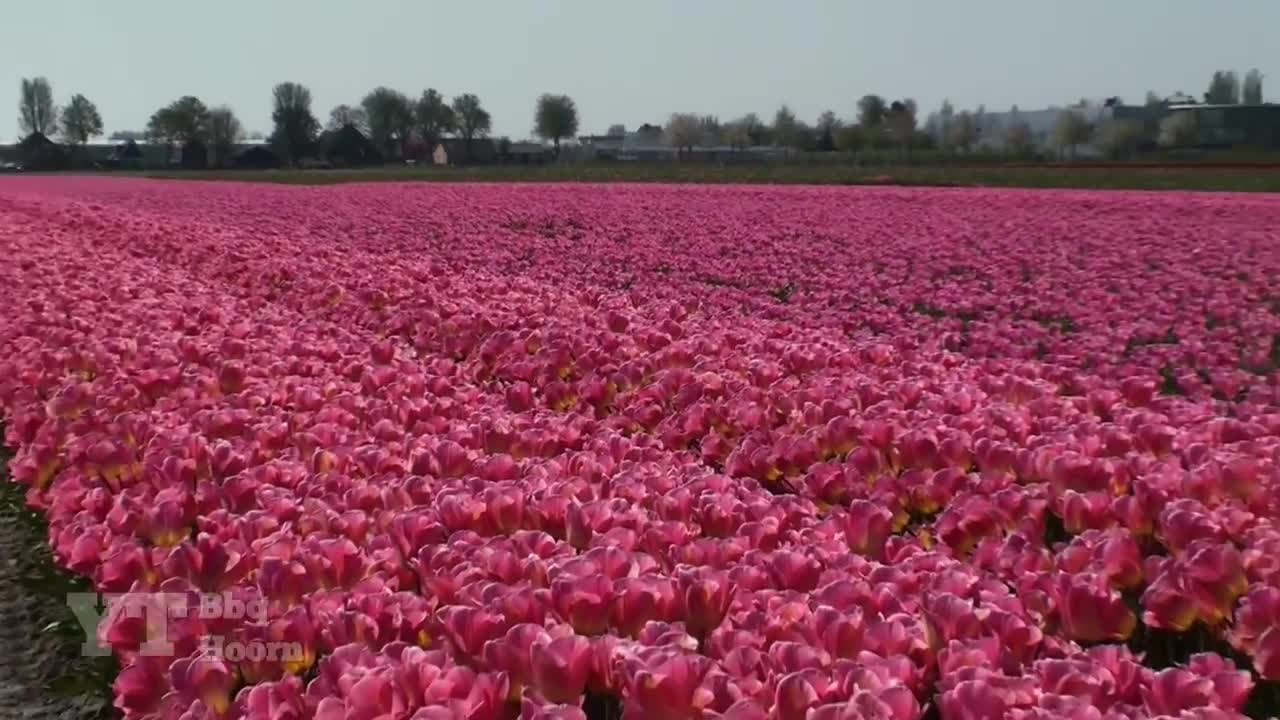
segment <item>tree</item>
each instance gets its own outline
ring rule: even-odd
[[[148,136],[160,142],[183,145],[196,141],[202,141],[206,139],[208,132],[209,112],[204,103],[194,96],[183,96],[157,111],[150,118],[147,128]]]
[[[368,117],[363,107],[340,104],[331,109],[326,130],[336,131],[348,126],[354,127],[363,134],[368,132]]]
[[[609,126],[606,135],[609,137],[625,137],[626,131],[625,125],[621,124],[614,124]]]
[[[783,104],[776,110],[772,127],[774,144],[781,147],[788,148],[800,146],[799,127],[795,114],[787,105]]]
[[[101,135],[103,131],[103,125],[101,117],[95,105],[82,94],[75,94],[62,112],[61,121],[63,135],[70,143],[85,146],[90,138]]]
[[[690,153],[696,145],[700,142],[703,130],[700,117],[694,113],[672,113],[669,118],[664,131],[664,136],[668,144],[676,148],[678,153],[683,153],[686,148]]]
[[[455,118],[457,131],[464,141],[464,148],[467,158],[471,157],[473,139],[477,137],[484,137],[491,129],[492,119],[490,114],[482,106],[478,97],[473,94],[467,93],[454,97],[452,104],[452,108]]]
[[[884,123],[892,136],[904,150],[904,152],[908,150],[915,136],[917,107],[914,100],[909,98],[901,101],[893,101],[884,119]]]
[[[48,80],[43,77],[21,79],[19,126],[24,135],[38,134],[46,137],[56,131],[57,111],[54,104],[51,86]]]
[[[299,83],[291,82],[282,82],[273,88],[273,107],[272,118],[274,125],[271,142],[285,161],[296,166],[309,150],[319,129],[319,123],[313,114],[311,107],[312,100],[310,90]]]
[[[1142,123],[1132,120],[1117,120],[1113,119],[1105,123],[1098,128],[1095,134],[1095,142],[1105,155],[1112,159],[1121,159],[1135,152],[1142,140],[1143,128]]]
[[[1068,148],[1073,159],[1076,154],[1076,149],[1079,145],[1087,143],[1092,133],[1092,127],[1082,114],[1069,110],[1064,110],[1059,115],[1053,128],[1051,138],[1054,146],[1060,149]]]
[[[724,126],[716,116],[712,115],[704,115],[699,118],[700,138],[700,143],[704,145],[719,145],[724,134]]]
[[[1215,71],[1208,90],[1204,95],[1205,103],[1210,104],[1240,104],[1240,84],[1237,74],[1233,71]]]
[[[242,139],[244,135],[242,125],[231,109],[226,106],[219,106],[209,111],[209,135],[214,165],[221,168],[230,158],[234,145]]]
[[[830,152],[836,150],[836,143],[835,138],[843,124],[833,111],[827,110],[820,114],[816,123],[816,130],[818,134],[817,149],[824,152]]]
[[[1197,126],[1193,111],[1178,111],[1166,116],[1160,123],[1158,142],[1162,147],[1175,148],[1188,146],[1194,143],[1197,130]]]
[[[857,124],[847,124],[840,128],[835,137],[835,145],[838,150],[846,152],[858,152],[869,145],[866,129]]]
[[[942,145],[946,147],[950,146],[950,128],[955,116],[955,111],[953,106],[948,99],[944,99],[937,116],[937,133]]]
[[[441,94],[433,88],[425,90],[415,107],[415,116],[418,133],[428,152],[433,152],[443,135],[454,130],[455,126],[455,117],[452,109]]]
[[[757,114],[753,112],[749,112],[741,117],[738,121],[741,125],[743,130],[747,135],[751,146],[760,146],[769,144],[771,140],[769,128],[763,123]]]
[[[1033,135],[1029,124],[1024,121],[1015,121],[1003,130],[1004,147],[1008,153],[1015,156],[1024,157],[1031,154],[1034,147]]]
[[[743,120],[739,118],[725,124],[722,131],[722,136],[724,143],[734,150],[743,150],[751,144],[751,139]]]
[[[878,128],[883,124],[888,112],[888,106],[883,98],[877,95],[870,94],[862,97],[858,102],[858,124],[867,129],[873,129]]]
[[[1264,104],[1262,87],[1263,75],[1256,69],[1251,69],[1244,78],[1242,95],[1244,104],[1254,104],[1252,105]]]
[[[1148,90],[1146,94],[1145,101],[1145,105],[1149,107],[1160,105],[1163,103],[1163,100],[1156,92]]]
[[[145,131],[136,131],[125,130],[121,131],[116,131],[110,134],[109,140],[115,142],[127,142],[131,141],[136,142],[145,139],[146,135]]]
[[[951,146],[967,152],[977,142],[978,132],[974,115],[968,111],[962,111],[955,115],[950,124],[948,135],[946,142]]]
[[[560,142],[562,138],[571,137],[576,134],[579,124],[579,117],[575,102],[567,95],[544,94],[538,99],[535,114],[535,134],[545,140],[551,140],[557,158],[560,153]]]
[[[370,139],[387,158],[395,157],[397,145],[404,150],[408,140],[408,132],[414,123],[414,108],[408,97],[398,91],[380,85],[363,98],[361,104],[367,118]]]

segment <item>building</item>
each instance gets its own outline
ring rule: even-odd
[[[469,146],[463,138],[443,138],[432,152],[432,163],[438,165],[484,164],[493,162],[497,155],[497,149],[493,140],[486,138],[474,138]]]
[[[1280,104],[1238,105],[1184,104],[1169,106],[1169,115],[1189,114],[1194,118],[1195,136],[1194,146],[1204,148],[1224,148],[1237,147],[1260,148],[1280,148]]]
[[[543,144],[530,142],[499,143],[499,161],[510,164],[539,165],[548,161],[552,156],[552,150]]]

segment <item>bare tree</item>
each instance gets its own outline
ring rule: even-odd
[[[1058,115],[1051,136],[1053,145],[1061,150],[1070,149],[1070,156],[1074,159],[1076,155],[1076,149],[1079,145],[1087,143],[1092,133],[1092,127],[1082,114],[1069,110],[1065,110]]]
[[[363,107],[340,104],[331,109],[326,129],[331,131],[335,131],[349,125],[355,128],[363,134],[369,133],[368,116]]]
[[[488,111],[483,108],[478,97],[473,94],[467,93],[455,97],[452,104],[452,108],[455,118],[457,131],[464,141],[465,151],[469,160],[472,150],[473,138],[486,136],[491,129],[492,119]]]
[[[1143,127],[1141,123],[1131,120],[1117,120],[1113,119],[1101,125],[1095,133],[1095,141],[1099,148],[1111,159],[1121,159],[1128,156],[1136,151],[1142,139]]]
[[[1178,111],[1170,114],[1161,121],[1159,131],[1158,142],[1162,147],[1177,148],[1191,145],[1195,140],[1197,125],[1193,111]]]
[[[61,122],[63,135],[71,143],[83,146],[87,144],[89,139],[102,134],[103,124],[101,117],[95,105],[82,94],[76,94],[62,111]]]
[[[968,111],[962,111],[955,115],[950,124],[946,142],[951,146],[967,152],[977,140],[978,133],[974,115]]]
[[[214,166],[222,166],[230,158],[234,145],[243,139],[244,133],[242,125],[231,109],[225,105],[216,107],[209,111],[209,134]]]
[[[687,149],[690,153],[700,141],[703,131],[700,117],[694,113],[672,113],[663,132],[667,143],[676,148],[678,153],[682,153]]]
[[[1019,157],[1030,155],[1034,147],[1033,135],[1029,124],[1023,121],[1015,121],[1003,130],[1003,141],[1006,152]]]
[[[55,132],[57,123],[57,111],[54,104],[51,86],[48,80],[43,77],[21,79],[19,127],[25,135],[38,134],[47,136]]]
[[[418,132],[428,152],[433,152],[440,140],[445,134],[454,130],[456,122],[453,110],[439,92],[433,88],[425,90],[415,107],[415,116]]]
[[[722,135],[723,141],[734,150],[743,150],[751,144],[751,138],[744,120],[740,118],[729,122],[723,126]]]
[[[538,99],[535,115],[535,132],[539,137],[552,142],[556,157],[560,156],[560,143],[562,138],[571,137],[578,131],[579,117],[575,102],[567,95],[544,94]]]
[[[799,147],[801,143],[800,134],[800,126],[793,111],[785,104],[776,110],[772,127],[774,144],[781,147],[790,148]]]

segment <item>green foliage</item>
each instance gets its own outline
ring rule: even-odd
[[[394,157],[398,149],[403,151],[415,121],[413,103],[403,93],[380,85],[364,97],[361,104],[368,121],[370,139],[387,158]]]
[[[76,94],[62,111],[61,122],[63,135],[69,142],[84,146],[90,138],[103,134],[103,123],[101,117],[95,105],[82,94]]]
[[[561,138],[571,137],[577,132],[579,125],[579,117],[575,102],[567,95],[544,94],[538,99],[535,115],[535,132],[539,137],[552,142],[558,156]]]
[[[862,97],[858,102],[858,124],[865,128],[877,128],[883,124],[887,116],[889,108],[886,102],[880,95],[869,94]]]
[[[488,111],[483,108],[478,97],[473,94],[467,93],[454,97],[452,104],[452,108],[458,133],[464,140],[466,152],[470,156],[470,147],[474,138],[486,136],[491,128],[492,120]]]
[[[299,83],[285,82],[277,85],[273,90],[273,108],[272,119],[275,127],[271,137],[271,143],[286,162],[296,166],[309,151],[319,129],[319,124],[311,109],[311,95],[309,89]]]
[[[147,135],[154,140],[165,143],[186,144],[195,140],[203,141],[208,138],[209,126],[209,111],[203,102],[193,96],[183,96],[152,114],[147,126]]]

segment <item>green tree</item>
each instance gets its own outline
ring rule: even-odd
[[[862,97],[858,102],[858,124],[867,130],[880,128],[885,121],[889,108],[885,100],[880,96],[873,94],[869,94]]]
[[[560,142],[562,138],[571,137],[577,132],[579,125],[579,117],[575,102],[567,95],[544,94],[538,99],[535,114],[535,134],[544,139],[552,141],[556,157],[560,155]]]
[[[274,128],[271,137],[271,143],[288,163],[296,166],[309,150],[319,129],[319,123],[312,112],[311,106],[312,100],[310,90],[299,83],[291,82],[282,82],[273,88],[273,108],[272,117]]]
[[[55,132],[57,121],[57,112],[53,99],[51,84],[44,76],[21,80],[19,111],[19,127],[24,135],[39,134],[47,137]]]
[[[1259,70],[1253,69],[1246,74],[1243,83],[1242,95],[1244,104],[1263,104],[1263,90],[1262,85],[1263,77]]]
[[[455,128],[455,118],[453,110],[440,93],[433,88],[428,88],[416,104],[415,111],[415,116],[419,135],[426,147],[428,152],[433,152],[440,140],[446,133],[453,132]]]
[[[209,111],[203,102],[193,96],[184,96],[153,113],[148,123],[147,130],[148,136],[159,141],[183,145],[196,141],[204,141],[208,134]]]
[[[103,131],[103,123],[100,115],[95,105],[82,94],[75,94],[62,112],[61,117],[62,134],[70,143],[85,146],[90,138],[101,135]]]
[[[465,152],[468,160],[472,157],[472,147],[475,137],[485,137],[491,129],[492,119],[488,111],[483,108],[478,97],[473,94],[467,93],[454,97],[452,107],[456,122],[457,132],[463,140]]]
[[[212,151],[214,165],[220,167],[229,160],[235,144],[241,141],[244,135],[242,125],[231,109],[226,106],[219,106],[209,111],[209,127],[210,147]]]
[[[388,158],[395,157],[398,145],[402,152],[407,144],[409,131],[412,127],[414,119],[414,108],[408,97],[398,91],[380,85],[365,96],[361,103],[367,117],[370,138],[382,153]]]

